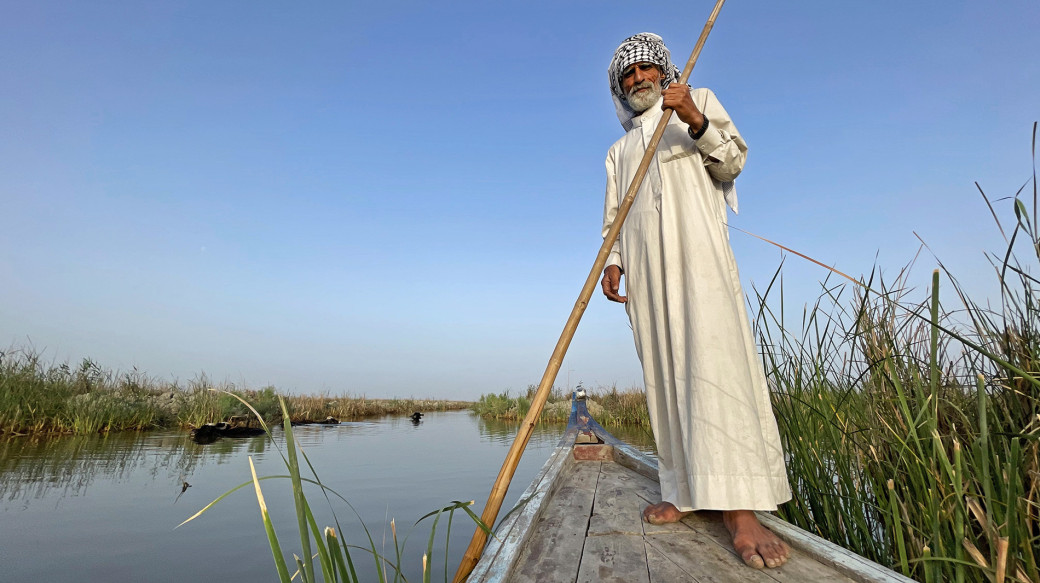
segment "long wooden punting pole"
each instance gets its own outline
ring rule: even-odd
[[[489,526],[493,526],[516,468],[550,393],[578,324],[598,283],[610,252],[644,179],[672,113],[672,109],[666,109],[649,143],[631,184],[626,193],[611,227],[605,237],[596,259],[547,366],[528,412],[508,453],[491,492],[481,518]],[[485,532],[477,527],[454,578],[454,583],[464,582],[480,558],[487,539]],[[702,49],[725,0],[717,1],[687,62],[678,81],[683,84],[687,82]]]

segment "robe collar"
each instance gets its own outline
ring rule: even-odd
[[[632,118],[632,127],[644,127],[649,125],[655,127],[663,113],[661,106],[662,98],[659,97],[651,106],[638,115]]]
[[[650,107],[640,114],[625,119],[621,114],[622,110],[619,106],[619,118],[626,131],[631,131],[639,127],[645,138],[655,129],[663,112],[661,106],[662,98],[658,98]],[[722,191],[724,198],[728,206],[736,213],[738,212],[738,201],[734,182],[717,182]],[[660,197],[660,170],[657,166],[657,156],[650,170],[650,178],[655,197]],[[615,104],[620,105],[619,101],[615,98]],[[628,113],[633,112],[625,106]]]

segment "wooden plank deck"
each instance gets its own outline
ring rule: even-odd
[[[654,526],[641,521],[642,508],[660,499],[659,487],[656,482],[616,463],[600,461],[575,461],[573,469],[564,475],[557,491],[539,519],[509,581],[520,583],[572,582],[581,583],[677,583],[681,582],[714,583],[805,583],[815,581],[850,583],[854,580],[798,550],[793,549],[791,560],[782,568],[757,571],[746,567],[731,547],[728,534],[717,511],[696,513],[676,524]]]
[[[792,547],[792,557],[782,568],[757,570],[746,567],[733,549],[720,512],[700,511],[672,525],[651,525],[641,521],[643,507],[661,500],[656,461],[612,436],[589,416],[584,401],[573,400],[571,424],[555,450],[513,510],[504,517],[467,582],[472,583],[586,583],[598,582],[651,583],[805,583],[824,582],[847,583],[914,583],[907,578],[767,514],[758,512],[760,521]]]

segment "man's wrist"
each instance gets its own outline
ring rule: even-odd
[[[688,133],[693,140],[698,140],[704,135],[707,130],[709,126],[709,119],[705,116],[702,115],[703,121],[699,128],[695,131],[692,125],[688,127]]]

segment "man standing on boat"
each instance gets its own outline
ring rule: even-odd
[[[678,521],[693,510],[721,510],[735,548],[747,565],[757,568],[782,566],[790,554],[787,546],[759,523],[753,511],[770,511],[791,497],[779,436],[764,375],[758,359],[726,225],[726,205],[738,210],[733,181],[745,165],[747,146],[712,91],[674,83],[681,76],[661,38],[648,32],[627,38],[616,51],[607,73],[619,119],[627,133],[610,148],[606,161],[607,179],[603,234],[607,233],[665,108],[675,111],[609,258],[601,284],[607,299],[624,303],[632,325],[637,352],[642,363],[650,417],[658,450],[662,502],[646,507],[643,519],[654,524]],[[626,297],[619,294],[622,274],[625,278]]]

